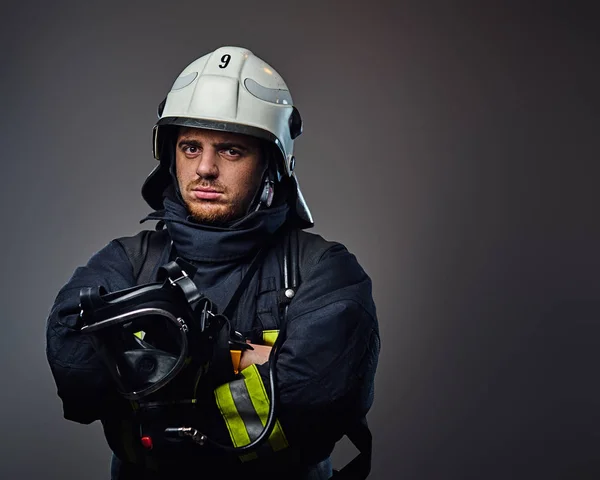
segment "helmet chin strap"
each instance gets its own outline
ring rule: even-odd
[[[241,218],[244,218],[250,214],[259,211],[259,210],[269,208],[272,204],[274,197],[277,170],[273,160],[271,150],[263,144],[261,147],[261,155],[265,164],[261,180],[253,199],[247,209],[245,215]]]
[[[257,206],[256,210],[260,209],[262,205],[266,208],[270,207],[272,203],[274,195],[274,187],[275,183],[271,176],[272,175],[267,174],[264,182],[262,191],[258,206]]]
[[[269,208],[273,202],[275,183],[273,176],[272,169],[267,166],[263,175],[261,183],[253,201],[251,203],[246,214],[246,215],[250,213],[255,212],[263,208]]]

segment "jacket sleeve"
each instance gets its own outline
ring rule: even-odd
[[[85,266],[78,267],[70,279],[60,290],[50,311],[46,325],[46,354],[57,388],[57,392],[62,401],[64,418],[86,424],[99,419],[115,397],[115,392],[111,378],[92,346],[90,339],[75,328],[76,321],[79,314],[79,293],[82,288],[102,286],[109,292],[131,287],[134,283],[132,267],[123,249],[116,241],[112,241],[92,257]]]
[[[289,307],[286,336],[277,361],[277,374],[280,404],[277,423],[269,441],[272,451],[282,450],[289,445],[316,457],[328,454],[347,429],[350,423],[365,415],[372,405],[374,380],[380,346],[378,327],[370,280],[353,255],[341,244],[334,243],[305,274],[299,289]],[[247,444],[253,436],[246,420],[258,413],[264,419],[268,410],[269,380],[269,362],[262,365],[249,367],[242,372],[243,377],[217,390],[217,402],[226,422],[232,439],[237,446]],[[255,408],[243,408],[244,399],[250,396]],[[258,423],[253,430],[261,429]],[[248,435],[244,441],[244,429]],[[245,389],[239,384],[245,382]]]

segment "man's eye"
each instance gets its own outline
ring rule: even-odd
[[[232,148],[231,149],[227,149],[223,151],[229,156],[239,156],[240,154],[241,153],[237,150]]]
[[[190,154],[194,154],[198,153],[198,147],[194,146],[188,146],[184,147],[184,152]]]

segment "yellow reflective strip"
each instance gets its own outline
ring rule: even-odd
[[[269,346],[273,346],[278,336],[279,332],[279,330],[266,330],[262,332],[262,336],[264,344]]]
[[[224,384],[214,389],[215,396],[218,407],[225,421],[234,446],[238,447],[246,445],[250,443],[250,439],[247,432],[243,421],[238,412],[228,384]]]
[[[270,436],[268,441],[272,448],[274,452],[282,450],[288,447],[287,439],[280,424],[279,420],[276,420],[276,423]]]
[[[133,334],[141,340],[143,340],[145,335],[145,332],[143,331],[138,331]]]
[[[265,425],[268,415],[270,402],[261,377],[255,364],[251,365],[241,372],[245,380],[246,386],[250,395],[250,399],[253,405],[255,410],[259,417],[263,426]],[[288,443],[282,428],[278,419],[269,437],[269,443],[274,451],[278,451],[287,447]]]
[[[239,456],[239,459],[243,462],[245,462],[257,459],[258,457],[258,455],[254,452],[252,452],[247,454]]]

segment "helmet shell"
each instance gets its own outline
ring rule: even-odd
[[[148,177],[142,188],[142,195],[152,208],[162,208],[162,194],[166,186],[172,181],[168,171],[170,159],[164,158],[165,126],[172,125],[200,128],[245,134],[260,138],[275,145],[278,153],[276,161],[279,175],[291,177],[296,190],[295,212],[306,225],[313,226],[312,217],[301,193],[294,172],[295,158],[293,154],[294,141],[302,132],[302,120],[285,82],[275,69],[247,49],[238,47],[221,47],[189,64],[178,76],[166,98],[159,106],[159,119],[153,129],[153,154],[160,163]]]

